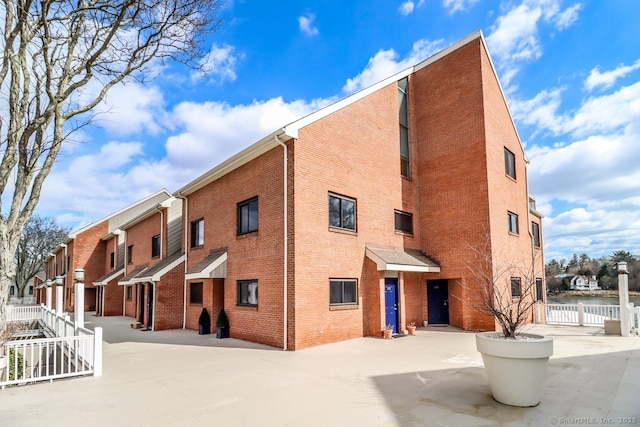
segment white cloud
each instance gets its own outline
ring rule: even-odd
[[[562,30],[567,28],[571,26],[579,17],[579,12],[583,6],[579,3],[573,5],[562,12],[557,14],[555,18],[555,22],[558,29]]]
[[[559,0],[525,0],[521,3],[510,9],[496,19],[495,24],[490,27],[487,42],[493,57],[497,62],[504,85],[508,85],[513,77],[518,73],[521,63],[538,59],[542,54],[539,32],[541,22],[546,22],[552,25],[558,30],[562,30],[577,20],[580,4],[575,4],[564,10],[559,7]]]
[[[310,36],[315,36],[319,34],[319,30],[312,24],[315,20],[315,15],[310,13],[309,13],[304,16],[299,16],[298,18],[299,28],[305,35]]]
[[[405,1],[399,6],[398,10],[401,15],[406,16],[414,12],[415,9],[422,6],[423,5],[425,0],[419,0],[416,2],[412,0],[409,0]]]
[[[610,87],[619,79],[640,68],[640,59],[631,65],[621,65],[613,70],[607,71],[601,73],[597,67],[591,70],[591,71],[585,82],[586,89],[590,91],[599,86],[606,88]]]
[[[207,76],[212,80],[219,82],[230,81],[235,81],[237,77],[235,71],[235,67],[238,59],[243,57],[242,55],[238,56],[234,55],[235,47],[228,45],[219,46],[214,44],[206,56],[201,59],[200,64],[202,71],[192,72],[191,77],[192,81],[197,81]]]
[[[549,132],[554,136],[563,136],[566,140],[553,146],[533,145],[526,149],[530,160],[529,180],[532,193],[540,202],[538,209],[549,216],[545,219],[544,234],[548,237],[545,243],[547,259],[586,252],[593,256],[606,255],[619,248],[640,254],[636,238],[630,238],[640,234],[640,172],[637,161],[640,157],[640,101],[640,82],[620,88],[611,94],[588,98],[574,111],[560,112],[563,89],[545,90],[529,101],[515,102],[513,109],[516,121],[534,126],[540,132]]]
[[[459,11],[463,11],[468,10],[472,6],[480,0],[443,0],[443,5],[448,11],[448,13],[452,14]]]
[[[94,122],[114,135],[127,135],[139,133],[145,131],[156,135],[161,129],[164,102],[162,92],[155,86],[142,84],[135,82],[129,82],[114,86],[108,93],[103,101],[94,110],[97,115]]]
[[[364,70],[354,78],[348,79],[342,91],[350,94],[370,86],[380,81],[429,57],[440,50],[445,40],[441,39],[432,41],[422,39],[413,44],[412,51],[403,59],[398,59],[398,54],[392,49],[378,51],[373,57],[369,59],[368,63]]]
[[[232,106],[226,103],[210,102],[199,104],[188,102],[181,103],[174,110],[175,119],[184,130],[182,133],[172,136],[166,141],[167,161],[175,167],[195,169],[201,172],[221,162],[279,128],[327,104],[329,100],[319,100],[308,103],[301,101],[287,103],[281,98],[275,98],[267,101],[255,101],[251,104]]]

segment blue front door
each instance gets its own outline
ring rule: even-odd
[[[392,278],[385,278],[385,325],[392,325],[394,334],[399,333],[398,322],[398,279]]]

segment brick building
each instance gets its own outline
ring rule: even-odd
[[[493,318],[476,310],[479,286],[475,273],[483,268],[477,260],[477,249],[493,263],[499,263],[501,253],[535,271],[538,299],[544,296],[541,217],[528,193],[525,155],[480,31],[416,65],[276,131],[181,188],[173,196],[185,199],[186,328],[197,329],[197,317],[204,306],[215,315],[223,307],[230,318],[231,336],[293,350],[363,336],[379,336],[387,324],[400,334],[408,322],[449,324],[471,330],[495,329]],[[521,278],[512,277],[503,284],[517,298]]]
[[[88,270],[86,282],[95,290],[94,307],[102,315],[125,314],[151,330],[182,328],[197,330],[198,317],[204,307],[215,317],[223,307],[228,314],[232,337],[293,350],[363,336],[380,336],[387,324],[401,334],[409,322],[452,325],[469,330],[492,330],[496,326],[493,318],[476,310],[481,286],[477,277],[498,267],[503,256],[528,268],[536,285],[536,298],[544,299],[541,217],[528,193],[526,158],[482,35],[479,31],[425,60],[374,85],[281,128],[182,187],[170,198],[166,190],[153,195],[123,217],[120,213],[81,229],[64,243],[79,246],[79,236],[90,235],[83,262],[71,251],[71,269],[81,266]],[[506,277],[501,284],[507,299],[519,298],[523,277]],[[48,262],[48,279],[66,270],[60,250]],[[489,268],[478,258],[489,260]]]
[[[110,267],[107,254],[114,250],[114,244],[116,253],[118,249],[116,244],[105,237],[113,234],[124,224],[161,202],[171,197],[170,193],[163,189],[119,211],[70,233],[56,249],[46,260],[45,274],[55,287],[56,278],[61,282],[63,287],[64,311],[73,311],[75,304],[74,270],[80,268],[85,270],[84,310],[102,312],[102,304],[108,293],[107,287],[94,286],[94,282],[105,282],[105,275],[111,275],[112,271],[119,263],[115,263],[119,255],[114,260],[114,268]],[[118,277],[114,276],[104,283],[105,286]],[[51,306],[55,307],[55,291],[53,290],[54,300]]]

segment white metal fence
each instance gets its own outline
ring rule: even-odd
[[[19,339],[8,342],[3,350],[6,366],[3,370],[0,365],[0,388],[10,385],[21,384],[87,375],[102,376],[102,328],[97,328],[93,331],[79,327],[69,320],[69,316],[63,317],[57,316],[55,312],[43,306],[19,307],[13,306],[7,312],[7,321],[40,321],[45,338]]]
[[[604,326],[604,320],[609,319],[620,319],[620,305],[586,305],[580,303],[576,304],[545,304],[547,324],[590,326]]]

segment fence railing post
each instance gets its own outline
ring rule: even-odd
[[[94,332],[94,353],[93,351],[94,357],[93,364],[94,376],[102,376],[102,338],[103,332],[102,327],[95,327]]]
[[[582,303],[578,303],[578,325],[580,326],[584,326],[584,304]]]

